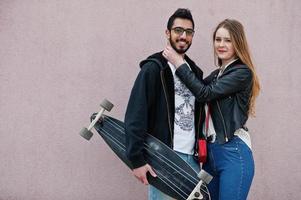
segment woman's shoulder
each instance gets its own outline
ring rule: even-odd
[[[225,70],[225,72],[227,71],[231,72],[235,71],[241,73],[252,74],[252,71],[251,70],[247,65],[240,61],[241,62],[236,62],[232,64],[234,65],[229,66],[229,69],[227,70]]]

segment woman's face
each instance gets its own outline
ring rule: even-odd
[[[222,63],[223,66],[230,62],[236,58],[236,56],[233,44],[231,40],[230,35],[228,30],[222,27],[216,31],[216,33],[214,43],[214,48],[215,52],[219,59],[221,59]]]

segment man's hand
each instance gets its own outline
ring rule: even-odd
[[[153,177],[157,177],[156,173],[153,171],[152,167],[148,164],[147,164],[143,166],[138,168],[133,169],[133,173],[136,178],[141,181],[144,185],[148,185],[149,184],[147,178],[146,174],[147,174],[148,171]]]

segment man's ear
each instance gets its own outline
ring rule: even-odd
[[[169,39],[170,39],[170,31],[167,29],[166,28],[165,35],[166,33],[166,38]]]

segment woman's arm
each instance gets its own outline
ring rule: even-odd
[[[177,68],[181,65],[185,63],[184,58],[184,56],[179,54],[169,45],[167,45],[164,50],[162,54],[167,60]]]
[[[247,66],[243,65],[238,65],[231,69],[224,72],[223,76],[213,82],[205,84],[202,80],[201,82],[190,69],[184,61],[183,57],[174,50],[171,46],[167,45],[163,52],[163,56],[171,63],[177,68],[176,74],[181,80],[191,91],[194,95],[198,101],[204,102],[209,101],[227,96],[242,90],[252,83],[252,74],[250,70]]]
[[[247,66],[243,65],[238,65],[225,72],[220,78],[215,81],[210,83],[211,84],[205,85],[203,82],[196,78],[195,74],[190,70],[188,66],[184,63],[176,69],[176,74],[181,80],[191,91],[194,95],[198,101],[204,102],[209,101],[227,96],[235,93],[245,89],[248,85],[252,83],[252,74],[250,70]]]

